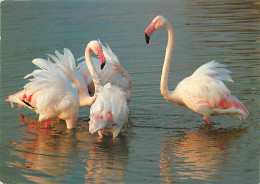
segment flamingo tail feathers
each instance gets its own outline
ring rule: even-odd
[[[194,72],[193,76],[195,77],[204,76],[204,77],[207,76],[212,78],[216,80],[223,81],[233,82],[233,81],[230,76],[231,71],[228,71],[230,70],[224,68],[226,65],[221,64],[215,61],[211,61],[201,66]]]
[[[13,107],[13,103],[19,104],[18,105],[18,109],[19,109],[23,106],[24,106],[30,109],[33,109],[33,107],[30,103],[31,99],[31,96],[27,97],[25,90],[22,90],[14,94],[9,96],[5,101],[10,102],[12,107]]]
[[[237,116],[241,118],[241,117],[245,118],[249,113],[248,111],[242,103],[235,97],[231,95],[230,98],[225,98],[221,99],[221,100],[217,108],[220,109],[228,111],[226,113],[232,116]]]
[[[66,48],[64,48],[64,55],[57,51],[55,51],[56,56],[54,55],[48,55],[56,64],[64,73],[71,81],[73,81],[73,77],[72,77],[76,70],[76,66],[74,57],[70,50]]]
[[[242,103],[243,102],[241,102],[236,98],[233,96],[232,95],[230,99],[225,99],[223,98],[220,102],[218,106],[218,108],[222,108],[226,109],[231,108],[235,108],[243,110],[244,112],[248,114],[249,113],[248,111]]]

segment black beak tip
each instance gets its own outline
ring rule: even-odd
[[[101,70],[104,68],[105,64],[104,62],[102,65],[101,63]]]
[[[147,44],[149,44],[150,37],[145,33],[145,39]]]

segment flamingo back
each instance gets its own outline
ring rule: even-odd
[[[28,74],[25,78],[33,77],[29,81],[24,87],[27,96],[31,96],[31,101],[35,108],[36,113],[40,114],[39,120],[41,121],[45,120],[49,118],[55,118],[55,117],[66,120],[71,120],[72,118],[74,122],[77,116],[79,105],[79,98],[76,89],[72,87],[70,82],[63,72],[58,68],[51,62],[46,60],[40,59],[36,59],[32,62],[43,70],[35,70],[30,74]]]
[[[90,116],[89,129],[91,133],[93,133],[97,131],[101,131],[112,132],[114,137],[118,136],[118,135],[122,128],[128,121],[129,110],[125,96],[125,94],[123,90],[109,83],[104,86],[105,87],[100,87],[98,90],[97,96],[96,100],[91,107],[90,112]]]
[[[223,97],[226,98],[230,95],[230,91],[225,85],[223,81],[226,81],[233,82],[230,76],[229,75],[230,71],[226,69],[222,68],[226,65],[222,65],[214,61],[205,64],[200,67],[190,76],[186,78],[179,83],[174,91],[174,95],[183,102],[184,102],[186,98],[188,99],[192,98],[199,99],[204,101],[212,107],[216,107],[220,102]]]
[[[211,114],[224,114],[227,112],[221,110],[221,112],[217,109],[241,109],[245,113],[239,113],[244,117],[248,112],[244,106],[237,98],[232,95],[230,91],[226,86],[223,81],[233,82],[229,74],[232,72],[222,67],[226,66],[214,61],[205,64],[198,68],[191,76],[186,78],[179,83],[176,88],[173,92],[172,96],[180,105],[184,105],[188,107],[192,110],[199,113],[207,118]],[[228,112],[229,114],[233,114],[237,111],[235,110]]]
[[[48,55],[56,64],[70,80],[71,81],[73,81],[73,77],[75,72],[76,72],[76,66],[74,57],[70,50],[66,48],[64,48],[64,55],[60,53],[56,50],[55,53],[56,55],[57,56],[48,54]]]
[[[110,47],[109,47],[107,43],[106,46],[102,45],[101,41],[99,39],[100,44],[101,44],[104,55],[107,61],[108,59],[109,61],[114,63],[115,64],[121,65],[120,64],[120,63],[116,55],[117,54],[114,54]]]

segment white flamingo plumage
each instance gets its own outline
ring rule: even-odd
[[[104,54],[106,60],[106,64],[102,70],[102,72],[99,66],[99,59],[95,58],[92,57],[92,62],[97,73],[102,82],[102,86],[108,83],[110,83],[121,88],[125,91],[125,95],[128,103],[130,102],[131,94],[132,82],[129,74],[121,65],[117,57],[112,51],[108,45],[104,46],[103,46],[101,42],[99,41],[102,47],[102,50]],[[85,61],[84,61],[80,63],[79,63],[77,68],[78,70],[84,78],[87,84],[89,91],[94,91],[94,84],[88,68]],[[84,57],[82,57],[78,59],[78,61],[84,59]]]
[[[63,55],[57,51],[55,51],[56,56],[52,55],[47,55],[56,63],[52,63],[49,59],[47,60],[40,58],[34,59],[32,62],[42,70],[35,70],[24,78],[34,77],[26,86],[25,84],[24,90],[18,92],[14,94],[9,96],[6,100],[12,103],[19,103],[18,108],[25,106],[39,114],[39,121],[43,121],[46,120],[45,127],[47,128],[51,122],[51,118],[57,118],[64,119],[63,116],[59,115],[59,112],[70,114],[70,113],[61,109],[65,108],[57,105],[59,103],[63,103],[69,106],[66,108],[71,108],[71,111],[78,111],[79,106],[91,105],[95,102],[96,94],[92,97],[89,95],[87,86],[84,79],[81,75],[76,69],[76,66],[74,57],[70,50],[65,48],[64,51],[64,55]],[[78,99],[73,99],[77,101],[78,105],[70,107],[71,102],[66,98],[62,98],[62,90],[64,94],[71,95],[76,95]],[[98,55],[101,67],[104,66],[105,60],[104,56],[101,50],[98,50],[94,48],[94,52]],[[77,120],[77,116],[74,112],[73,121],[67,122],[67,128],[74,128]],[[43,113],[46,118],[43,118]],[[51,106],[52,108],[48,108]],[[56,94],[55,89],[57,92]]]
[[[94,133],[97,131],[100,136],[104,136],[107,132],[111,132],[113,135],[113,137],[117,137],[124,125],[127,123],[128,119],[129,111],[127,103],[125,96],[125,92],[120,88],[109,83],[108,83],[104,86],[105,87],[101,86],[98,88],[97,97],[90,110],[90,116],[89,129],[90,133]]]
[[[92,133],[98,132],[99,135],[102,136],[109,132],[113,133],[113,137],[117,137],[120,132],[122,128],[128,121],[129,110],[127,104],[127,100],[125,96],[125,92],[119,87],[115,85],[108,83],[103,86],[102,79],[101,81],[92,62],[91,52],[91,48],[101,48],[100,42],[96,40],[92,40],[87,46],[85,52],[85,58],[88,69],[93,80],[95,89],[97,94],[95,95],[97,96],[95,101],[92,105],[90,111],[89,131]]]
[[[76,89],[79,95],[80,102],[80,106],[85,106],[92,105],[95,99],[95,95],[91,97],[88,90],[85,80],[78,70],[77,72],[75,60],[73,55],[69,49],[65,48],[64,51],[64,55],[61,54],[57,51],[55,51],[56,56],[54,55],[48,55],[55,63],[57,67],[59,67],[62,71],[65,74],[72,84]],[[99,60],[98,59],[99,64],[98,65],[100,69],[101,67],[101,66],[105,61],[104,55],[103,55],[102,51],[94,51],[98,54]]]
[[[166,27],[168,34],[168,40],[162,72],[161,79],[160,88],[162,96],[167,100],[172,102],[178,105],[185,106],[189,108],[195,112],[201,115],[208,124],[209,125],[211,124],[209,119],[210,115],[216,115],[225,114],[231,116],[236,116],[240,118],[246,118],[248,112],[244,105],[235,97],[231,94],[230,90],[226,87],[223,81],[233,82],[229,75],[230,71],[222,67],[226,66],[214,61],[205,64],[200,67],[190,76],[182,80],[173,91],[168,90],[168,76],[173,47],[174,40],[174,36],[173,31],[171,25],[167,19],[160,15],[155,17],[149,26],[145,30],[145,36],[147,44],[149,44],[149,40],[154,30],[157,30]]]
[[[52,118],[57,118],[65,120],[68,129],[74,128],[76,123],[78,113],[79,105],[79,97],[76,88],[72,87],[71,83],[61,70],[55,66],[52,62],[44,60],[38,59],[31,61],[40,68],[25,76],[25,78],[31,77],[30,82],[25,85],[23,90],[10,96],[5,100],[10,102],[13,107],[13,103],[19,104],[18,108],[23,106],[27,107],[32,110],[39,114],[39,122],[46,121],[45,128],[50,124]]]

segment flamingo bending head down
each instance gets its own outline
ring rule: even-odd
[[[45,127],[47,128],[53,118],[65,119],[68,129],[74,128],[76,124],[79,106],[91,105],[94,103],[96,96],[91,97],[88,92],[88,89],[84,79],[76,69],[75,59],[69,49],[64,49],[64,55],[55,50],[56,56],[50,54],[49,56],[55,63],[51,62],[49,58],[48,60],[38,58],[31,61],[40,68],[36,70],[24,77],[27,78],[31,77],[30,82],[25,85],[23,90],[9,96],[6,100],[12,104],[17,103],[19,108],[24,106],[36,112],[39,116],[39,122],[45,121]],[[94,45],[89,49],[99,56],[101,70],[105,64],[105,59],[101,47],[97,47]]]
[[[99,45],[100,43],[106,62],[106,64],[102,71],[99,66],[99,60],[96,58],[92,57],[92,62],[95,69],[98,75],[101,80],[103,85],[110,83],[113,85],[117,86],[124,90],[126,98],[128,103],[130,102],[131,95],[132,81],[130,76],[128,72],[122,66],[119,60],[116,55],[106,43],[106,46],[102,45],[101,41],[99,39]],[[77,68],[80,73],[84,78],[86,83],[87,83],[88,89],[90,91],[94,91],[95,87],[87,65],[85,61],[82,61],[78,66]],[[77,60],[85,59],[85,57],[81,57]]]
[[[123,127],[128,121],[129,110],[128,108],[127,101],[124,90],[118,86],[108,83],[102,86],[102,81],[99,77],[95,68],[92,61],[91,52],[91,48],[101,48],[100,42],[96,40],[92,40],[87,46],[85,50],[85,56],[86,64],[91,75],[93,80],[96,93],[96,100],[92,105],[90,111],[89,131],[92,133],[98,132],[101,137],[108,133],[112,133],[113,137],[117,137],[121,131]]]

